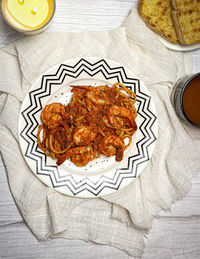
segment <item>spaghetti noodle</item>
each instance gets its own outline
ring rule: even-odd
[[[57,166],[61,165],[66,159],[70,159],[77,166],[84,166],[90,161],[99,157],[100,154],[107,156],[115,156],[116,161],[121,161],[125,150],[131,145],[133,134],[137,131],[137,126],[135,119],[138,115],[135,107],[136,97],[135,93],[119,82],[110,87],[106,85],[94,87],[92,86],[71,86],[73,94],[69,104],[65,106],[59,103],[53,103],[45,106],[41,113],[41,117],[43,124],[38,127],[37,139],[39,148],[43,150],[45,154],[57,160]],[[125,145],[124,139],[128,139],[128,144]]]

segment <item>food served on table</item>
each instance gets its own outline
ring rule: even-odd
[[[121,161],[125,150],[129,147],[132,141],[132,137],[138,128],[135,119],[138,114],[134,105],[136,101],[136,97],[135,93],[120,83],[116,83],[111,88],[107,85],[99,86],[95,87],[91,86],[71,86],[73,94],[69,104],[65,106],[59,103],[54,103],[46,105],[42,111],[41,115],[42,125],[39,124],[37,136],[39,149],[40,147],[47,156],[57,159],[57,166],[61,165],[66,159],[70,159],[77,166],[84,166],[90,161],[99,157],[100,154],[107,156],[115,156],[116,161]],[[124,143],[127,138],[127,144]]]
[[[149,28],[153,30],[161,36],[173,43],[178,43],[184,45],[200,42],[200,0],[139,0],[138,11],[141,17]]]
[[[198,0],[171,0],[172,8],[172,17],[180,44],[184,45],[187,44],[191,44],[195,43],[200,42],[200,1]]]
[[[175,29],[172,19],[171,14],[171,7],[170,0],[141,0],[139,1],[138,10],[141,17],[149,28],[150,28],[172,43],[178,43],[177,35]]]

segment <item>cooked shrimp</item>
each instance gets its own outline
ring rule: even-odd
[[[90,154],[90,159],[91,157],[90,150],[88,146],[81,146],[83,147],[78,147],[72,148],[67,151],[59,158],[58,157],[57,164],[58,166],[62,164],[64,161],[70,157],[73,157],[73,160],[77,160],[75,158],[75,156],[79,156],[78,157],[80,161],[80,157],[81,157],[83,161],[81,162],[84,162],[84,156],[86,156],[87,163],[86,164],[88,163],[88,154]],[[84,163],[83,165],[85,165]]]
[[[80,145],[80,146],[84,145],[88,145],[91,141],[93,141],[97,134],[98,133],[93,132],[91,127],[89,126],[78,126],[75,131],[75,132],[73,136],[73,141],[74,141],[76,145]]]
[[[102,142],[100,144],[98,149],[99,153],[100,153],[104,155],[109,157],[110,156],[116,155],[116,161],[121,161],[123,157],[124,147],[124,141],[116,135],[111,135],[109,136],[104,138]]]
[[[101,90],[98,89],[97,91],[93,90],[94,91],[88,91],[86,95],[88,96],[86,97],[94,103],[94,104],[101,105],[106,105],[110,104],[110,102],[106,94],[107,93],[105,93]]]
[[[87,109],[90,113],[90,111],[98,110],[98,106],[93,105],[95,104],[89,99],[87,98],[84,100],[86,101]]]
[[[91,159],[91,152],[88,150],[87,152],[76,155],[72,155],[71,157],[71,161],[77,166],[84,166],[88,164],[88,163]]]
[[[63,123],[63,118],[62,114],[65,114],[65,106],[59,103],[51,103],[53,104],[46,105],[42,111],[41,116],[41,118],[43,122],[47,127],[51,129],[55,128]]]
[[[74,89],[80,89],[85,90],[87,91],[86,95],[89,100],[91,100],[94,104],[99,105],[106,105],[110,104],[110,102],[106,93],[100,89],[95,87],[89,86],[73,86]]]
[[[108,114],[108,118],[111,125],[115,128],[119,128],[123,127],[123,117],[128,118],[132,126],[135,131],[137,130],[137,126],[132,114],[131,113],[127,108],[120,106],[114,105],[110,107]]]

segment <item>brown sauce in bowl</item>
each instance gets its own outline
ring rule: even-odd
[[[183,94],[183,99],[182,101],[183,105],[183,109],[186,116],[191,122],[200,127],[200,76],[197,76],[189,82],[189,83],[186,87]]]

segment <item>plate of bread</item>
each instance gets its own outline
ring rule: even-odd
[[[141,17],[148,27],[161,36],[160,39],[163,44],[167,47],[174,50],[179,51],[187,51],[196,49],[200,47],[200,0],[140,0],[138,6],[138,11]]]

